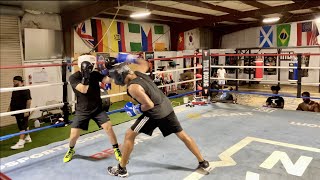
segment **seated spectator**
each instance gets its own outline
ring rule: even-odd
[[[283,109],[284,107],[284,99],[280,96],[278,94],[281,88],[278,86],[273,86],[272,85],[271,90],[274,95],[275,96],[269,97],[266,101],[266,106],[269,107],[275,108],[279,108]]]
[[[303,92],[302,95],[303,102],[299,104],[296,110],[302,111],[319,112],[320,112],[320,107],[319,107],[320,105],[314,101],[310,100],[310,93],[308,92]]]
[[[223,101],[230,101],[235,102],[236,99],[235,98],[232,93],[233,89],[231,86],[227,88],[229,89],[228,90],[224,92],[223,93],[220,97],[220,100]]]
[[[210,86],[210,89],[213,91],[210,91],[210,95],[211,99],[215,98],[219,93],[219,86],[217,82],[218,81],[213,81]]]

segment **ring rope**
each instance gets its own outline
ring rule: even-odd
[[[66,83],[54,83],[50,84],[43,84],[39,85],[25,86],[20,87],[4,88],[0,88],[0,93],[7,92],[17,91],[22,90],[36,88],[48,87],[51,86],[63,85]]]
[[[222,68],[220,67],[227,68],[266,68],[281,69],[297,69],[297,67],[293,66],[293,67],[277,66],[236,66],[238,65],[232,66],[219,66],[215,65],[213,66],[209,66],[212,68]],[[320,70],[320,67],[301,67],[301,69],[311,69]]]
[[[289,82],[287,81],[282,81],[272,80],[256,79],[242,79],[226,78],[223,79],[219,78],[212,78],[212,77],[209,79],[214,80],[229,80],[234,81],[232,80],[237,81],[253,81],[268,82],[272,82],[285,84],[288,83],[288,84],[297,83],[297,80],[289,80]],[[305,85],[319,85],[320,83],[303,83],[303,82],[300,84]]]
[[[210,91],[215,92],[228,92],[240,94],[250,95],[254,95],[269,96],[267,97],[274,96],[278,96],[290,98],[297,98],[297,97],[293,95],[281,94],[276,94],[278,95],[267,93],[254,92],[240,91],[236,91],[220,90],[210,89]],[[307,97],[307,98],[319,100],[320,98],[320,97]]]
[[[0,137],[0,141],[6,140],[16,136],[18,136],[22,134],[26,134],[47,129],[51,128],[56,127],[64,126],[65,124],[63,121],[62,123],[54,124],[56,125],[51,125],[39,128],[34,129],[21,132],[12,134],[6,135]],[[167,97],[170,99],[191,94],[198,92],[200,91],[191,91],[193,92],[189,92],[181,94],[175,96]],[[122,108],[120,109],[114,110],[106,113],[108,114],[108,115],[120,112],[124,112],[125,111],[124,108]]]

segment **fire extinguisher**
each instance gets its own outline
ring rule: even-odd
[[[30,74],[28,76],[28,80],[30,86],[32,83],[32,75]]]

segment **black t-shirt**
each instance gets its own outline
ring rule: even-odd
[[[13,111],[17,110],[26,109],[27,103],[27,101],[32,99],[31,97],[30,90],[28,89],[24,90],[14,91],[12,93],[10,105],[10,110]]]
[[[284,104],[284,99],[282,97],[278,96],[271,96],[273,97],[269,97],[266,102],[267,102],[268,106],[269,105],[273,104],[271,103],[276,104],[276,106],[280,108],[282,103]]]
[[[89,82],[89,88],[86,94],[84,94],[75,89],[78,84],[81,83],[82,77],[81,73],[78,71],[70,76],[69,79],[71,85],[76,96],[77,101],[76,108],[76,114],[79,115],[88,115],[95,112],[100,109],[102,108],[102,101],[100,95],[100,89],[99,82],[103,81],[104,76],[98,72],[96,71],[91,72]]]

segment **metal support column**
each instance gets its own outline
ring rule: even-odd
[[[297,98],[300,98],[301,96],[301,87],[302,71],[301,67],[302,61],[302,55],[300,52],[297,56],[298,65],[297,66],[298,75],[297,84]]]
[[[64,116],[63,119],[64,117],[64,121],[67,125],[69,122],[69,110],[68,105],[69,107],[68,98],[67,86],[68,86],[66,75],[67,73],[67,62],[65,61],[63,61],[62,70],[62,82],[64,82],[63,87],[63,101],[64,105],[62,109],[63,111]]]

